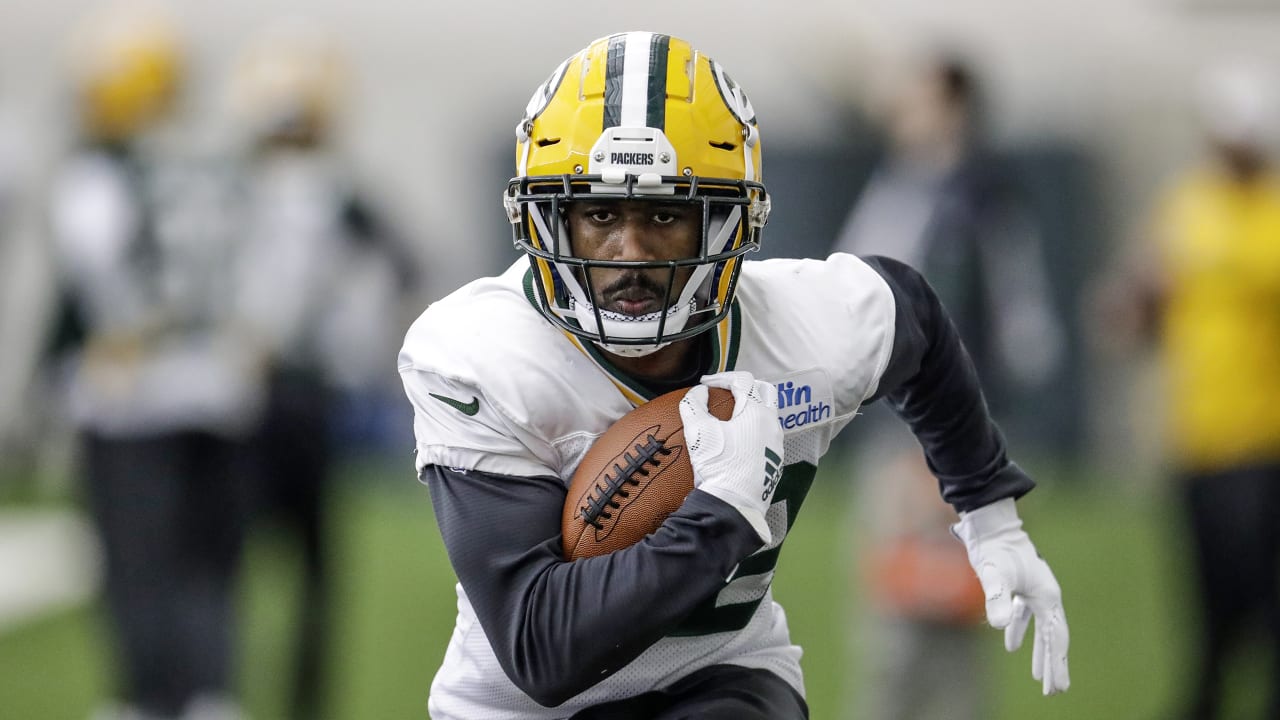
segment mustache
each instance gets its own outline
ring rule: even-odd
[[[667,288],[665,284],[660,284],[644,274],[637,272],[629,272],[610,283],[599,291],[602,298],[607,302],[614,300],[619,296],[624,294],[633,295],[648,295],[661,299],[666,295]],[[637,289],[641,293],[634,293]]]

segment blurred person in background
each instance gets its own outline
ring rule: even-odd
[[[1116,271],[1098,291],[1095,308],[1111,337],[1132,347],[1134,338],[1156,341],[1167,384],[1167,448],[1191,534],[1201,623],[1194,653],[1194,694],[1182,717],[1200,720],[1222,716],[1224,669],[1250,637],[1268,647],[1272,659],[1271,694],[1264,718],[1280,718],[1280,286],[1280,176],[1273,167],[1273,141],[1278,121],[1273,79],[1248,63],[1225,63],[1208,69],[1200,79],[1197,101],[1206,157],[1174,178],[1154,209],[1147,233],[1125,250]]]
[[[27,438],[22,426],[20,409],[26,404],[26,384],[30,367],[27,338],[31,333],[22,332],[25,307],[21,293],[26,284],[15,274],[26,269],[20,230],[21,200],[21,187],[23,183],[25,154],[20,146],[21,135],[8,112],[9,107],[0,92],[0,347],[4,361],[0,365],[0,456],[4,461],[5,470],[9,470]],[[6,482],[8,478],[0,476],[0,483]]]
[[[1062,361],[1064,330],[1051,302],[1036,224],[1007,170],[983,141],[979,86],[973,70],[958,56],[936,52],[905,64],[888,100],[885,151],[849,214],[834,249],[861,255],[881,254],[920,268],[947,308],[975,364],[994,417],[1008,423],[1005,411],[1045,387]],[[874,630],[865,649],[871,667],[859,717],[968,720],[984,717],[984,666],[978,643],[985,599],[962,546],[948,531],[957,514],[937,496],[937,484],[916,441],[883,408],[871,407],[867,433],[856,443],[856,472],[866,480],[861,506],[868,534],[864,570],[869,576]]]
[[[335,38],[320,27],[293,19],[269,25],[242,51],[232,77],[232,98],[244,147],[240,167],[242,198],[239,310],[268,363],[265,413],[250,440],[254,518],[286,532],[296,546],[302,570],[295,629],[294,676],[290,693],[292,718],[322,717],[325,659],[329,643],[330,581],[326,507],[336,454],[334,421],[339,399],[397,380],[385,360],[398,343],[400,298],[416,283],[415,261],[355,181],[354,173],[338,152],[335,125],[347,91],[348,65]]]
[[[153,7],[115,4],[89,18],[72,38],[73,88],[79,140],[56,171],[49,201],[51,246],[61,298],[53,340],[69,415],[80,439],[79,466],[105,555],[105,598],[118,653],[119,706],[101,709],[94,717],[224,720],[242,716],[233,694],[233,591],[244,526],[242,485],[234,469],[241,440],[253,422],[260,397],[256,360],[227,302],[235,285],[228,184],[212,166],[191,159],[173,117],[186,75],[180,37],[170,17]]]

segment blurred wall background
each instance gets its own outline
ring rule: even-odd
[[[222,74],[227,56],[254,27],[278,15],[303,13],[339,31],[353,58],[356,89],[348,119],[350,149],[429,241],[423,253],[459,272],[440,277],[461,277],[494,266],[470,240],[492,228],[483,221],[500,215],[497,203],[477,189],[491,182],[493,154],[506,154],[511,128],[528,95],[548,69],[588,39],[625,27],[657,28],[691,38],[735,72],[752,94],[773,145],[831,144],[848,132],[841,109],[866,99],[900,51],[939,39],[967,50],[986,79],[993,95],[996,135],[1012,143],[1052,135],[1088,143],[1103,160],[1110,206],[1128,207],[1148,196],[1153,181],[1179,160],[1172,148],[1188,147],[1193,128],[1184,109],[1187,76],[1207,59],[1238,52],[1280,60],[1280,48],[1270,41],[1280,23],[1280,3],[1255,0],[1137,0],[1128,3],[972,0],[944,10],[925,0],[809,1],[780,5],[707,1],[693,6],[661,0],[634,9],[569,2],[530,6],[483,2],[438,6],[388,0],[361,3],[228,0],[220,3],[171,2],[187,33],[198,82],[187,111],[210,136],[219,132]],[[20,130],[28,166],[39,167],[63,140],[65,100],[61,72],[69,29],[85,14],[86,2],[8,3],[0,27],[0,98]]]
[[[864,112],[905,52],[937,43],[960,49],[972,62],[990,92],[992,134],[1004,146],[1071,147],[1091,163],[1089,183],[1097,190],[1097,224],[1081,226],[1087,237],[1067,237],[1054,246],[1078,262],[1077,245],[1090,261],[1127,232],[1158,189],[1159,179],[1192,153],[1195,128],[1188,106],[1191,75],[1208,60],[1238,54],[1280,63],[1280,47],[1270,41],[1280,27],[1280,3],[1264,0],[1137,0],[1127,3],[973,0],[942,9],[925,0],[821,1],[776,4],[659,0],[636,7],[567,2],[533,5],[481,2],[440,5],[383,0],[362,3],[229,0],[221,3],[169,2],[185,33],[196,82],[183,111],[197,141],[216,146],[225,135],[225,75],[230,56],[252,29],[278,16],[302,14],[337,30],[352,59],[353,93],[343,121],[343,141],[355,164],[409,230],[426,271],[426,300],[441,295],[468,278],[503,267],[512,258],[497,197],[509,172],[512,127],[531,90],[554,64],[591,38],[623,28],[654,28],[691,38],[740,77],[761,114],[778,208],[766,242],[770,255],[814,254],[846,208],[858,181],[858,149],[868,145]],[[21,230],[3,249],[4,312],[0,330],[0,405],[12,414],[45,296],[33,248],[39,242],[40,198],[45,172],[67,142],[70,127],[65,72],[69,32],[93,5],[57,0],[43,3],[9,3],[0,13],[0,127],[15,163]],[[814,173],[809,159],[826,160]]]

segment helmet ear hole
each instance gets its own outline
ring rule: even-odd
[[[721,150],[732,151],[736,149],[736,144],[726,141],[712,141],[708,143],[710,146]]]
[[[539,148],[546,147],[555,145],[562,141],[558,136],[553,138],[541,138],[535,141],[535,142]]]

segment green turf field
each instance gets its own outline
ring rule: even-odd
[[[1115,490],[1109,477],[1046,482],[1020,505],[1030,532],[1062,582],[1072,633],[1072,690],[1064,696],[1043,699],[1030,675],[1029,647],[1012,657],[1002,652],[1000,632],[990,631],[989,676],[997,719],[1166,718],[1188,676],[1184,661],[1191,641],[1182,545],[1167,505]],[[432,518],[427,494],[406,469],[366,463],[349,469],[335,497],[335,648],[331,659],[330,718],[424,718],[428,685],[446,644],[454,616],[453,582]],[[849,492],[830,468],[820,475],[784,552],[775,586],[777,597],[787,609],[794,639],[806,648],[804,661],[813,718],[857,717],[846,702],[857,695],[857,655],[844,649],[858,633],[858,591],[851,582],[851,535],[842,522],[850,507]],[[0,634],[0,717],[28,720],[84,720],[109,689],[111,661],[97,606],[62,613]],[[253,719],[283,718],[288,656],[284,631],[291,617],[289,602],[297,579],[279,538],[265,531],[251,545],[243,590],[241,687]],[[1237,707],[1259,706],[1263,678],[1256,662],[1243,665],[1233,679]]]

